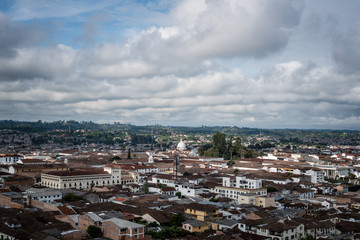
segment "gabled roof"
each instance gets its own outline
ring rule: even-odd
[[[98,222],[102,221],[102,218],[101,218],[96,214],[92,212],[89,212],[84,214],[91,218],[94,222]]]
[[[123,228],[128,228],[132,229],[137,228],[142,228],[145,226],[143,225],[128,221],[116,218],[113,218],[103,221],[103,223],[107,222],[111,222],[117,225],[118,227]]]
[[[214,223],[220,225],[221,225],[233,228],[234,227],[239,223],[238,221],[230,219],[222,219],[224,220],[220,220],[212,223]]]
[[[188,224],[192,226],[193,227],[197,227],[209,225],[207,223],[197,220],[190,219],[192,220],[188,220],[183,223],[184,224]]]
[[[153,210],[149,211],[145,214],[143,216],[147,215],[147,214],[156,220],[157,222],[162,223],[168,223],[170,220],[171,214],[167,212],[159,211],[151,211]]]
[[[185,209],[191,209],[195,210],[208,212],[210,211],[214,211],[218,209],[216,206],[207,204],[192,203],[190,204],[184,205]]]

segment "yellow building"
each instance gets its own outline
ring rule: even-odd
[[[192,220],[186,220],[188,221],[184,222],[182,228],[190,232],[203,232],[209,229],[210,227],[211,226],[207,223],[200,221],[190,219]]]
[[[185,213],[189,218],[198,220],[204,222],[209,223],[207,222],[219,220],[222,218],[219,215],[219,211],[216,206],[212,205],[204,204],[193,203],[185,206]]]

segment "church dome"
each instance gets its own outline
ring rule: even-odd
[[[182,139],[181,139],[179,143],[177,145],[177,150],[181,151],[186,150],[186,146]]]

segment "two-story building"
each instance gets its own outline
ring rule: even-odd
[[[259,207],[266,208],[271,207],[275,207],[275,199],[274,197],[264,196],[252,194],[245,194],[243,195],[239,195],[238,198],[238,203],[240,204],[244,204],[253,205]]]
[[[121,239],[128,240],[139,239],[143,239],[145,235],[144,225],[138,224],[137,223],[117,218],[110,218],[112,219],[104,220],[102,223],[102,229],[104,237],[107,237],[111,239]]]
[[[93,168],[78,169],[71,171],[63,171],[43,173],[41,175],[41,185],[52,188],[61,189],[71,188],[80,189],[91,189],[92,187],[111,186],[118,184],[128,184],[139,183],[139,173],[135,172],[126,171],[122,171],[121,168],[116,165],[106,165],[103,169]]]
[[[225,187],[230,187],[248,189],[257,189],[262,188],[262,180],[260,179],[250,179],[245,176],[237,176],[235,177],[223,177],[223,184],[221,184]]]
[[[192,204],[185,205],[185,214],[191,219],[195,219],[204,222],[209,223],[210,221],[214,221],[222,219],[220,217],[218,208],[216,206],[207,204],[191,203]]]
[[[215,186],[215,188],[211,190],[213,192],[220,196],[230,198],[236,200],[238,200],[238,196],[241,195],[251,194],[260,195],[267,195],[267,188],[251,189],[235,188],[231,187]]]
[[[18,160],[22,159],[25,157],[17,154],[0,154],[0,165],[6,164],[10,165],[11,164],[16,164]]]
[[[62,198],[62,194],[59,190],[46,188],[30,188],[26,190],[26,195],[32,199],[35,200],[43,202],[52,203],[55,201],[63,199]]]

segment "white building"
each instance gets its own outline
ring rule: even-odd
[[[86,189],[88,190],[95,186],[100,187],[98,186],[114,185],[111,174],[102,170],[100,171],[93,171],[77,170],[72,171],[64,171],[44,173],[41,174],[41,185],[51,188],[60,189],[74,188],[77,189]]]
[[[175,184],[175,188],[177,192],[180,192],[182,196],[192,197],[196,197],[195,196],[203,193],[203,188],[194,184],[188,183],[184,183],[182,184]]]
[[[24,159],[19,159],[16,164],[31,165],[45,164],[49,163],[41,159],[30,159],[26,158]]]
[[[179,143],[177,145],[177,150],[182,151],[186,150],[186,146],[182,139],[181,139]]]
[[[216,186],[214,190],[213,188],[211,191],[223,197],[232,198],[230,199],[238,200],[238,196],[241,195],[249,194],[262,195],[267,195],[267,191],[266,188],[252,189],[245,189],[229,187],[220,186]]]
[[[34,200],[40,201],[43,202],[52,203],[57,200],[61,200],[62,198],[62,194],[59,190],[46,188],[30,188],[26,190],[27,196]]]
[[[330,179],[336,179],[348,177],[349,172],[350,173],[354,173],[354,168],[352,167],[339,166],[325,165],[319,165],[315,167],[319,169],[324,173],[324,177],[326,177]]]
[[[239,227],[241,231],[250,233],[266,237],[273,239],[284,240],[292,240],[290,239],[296,240],[300,239],[305,236],[304,231],[304,225],[290,220],[280,220],[276,221],[275,219],[269,219],[268,222],[259,222],[258,224],[251,222],[246,221],[248,220],[240,220]]]
[[[155,173],[159,172],[159,170],[156,166],[148,164],[148,165],[141,164],[143,165],[135,164],[119,164],[121,165],[116,165],[122,170],[128,171],[132,171],[137,172],[142,174],[151,173]],[[114,166],[115,166],[114,164],[110,164]]]
[[[319,183],[324,182],[324,172],[322,170],[313,168],[315,169],[303,168],[305,169],[297,169],[293,170],[293,174],[298,175],[303,175],[310,176],[311,178],[311,182],[314,183]]]
[[[159,174],[152,176],[152,178],[149,182],[149,183],[158,184],[162,184],[166,185],[170,187],[175,187],[175,179],[173,179],[173,176],[169,174]]]
[[[0,154],[0,165],[5,164],[16,164],[18,160],[23,159],[24,159],[24,156],[19,155],[15,154]]]
[[[41,185],[44,186],[57,189],[65,189],[69,188],[82,189],[90,189],[94,187],[110,186],[118,184],[139,183],[139,173],[135,172],[122,171],[119,167],[115,166],[108,165],[102,169],[81,169],[70,171],[64,171],[44,173],[41,174]]]
[[[247,189],[257,189],[262,188],[262,180],[260,179],[249,179],[245,176],[236,176],[235,178],[233,177],[223,177],[223,184],[221,184],[225,187],[231,187]]]

